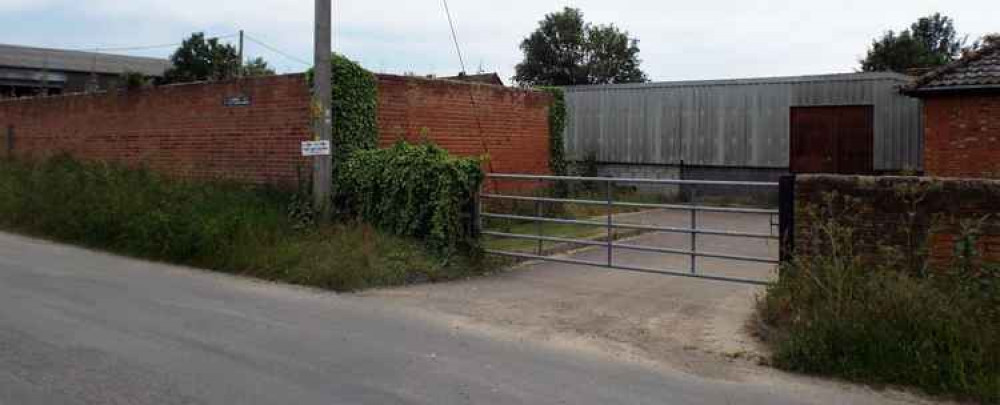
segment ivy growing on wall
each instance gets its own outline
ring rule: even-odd
[[[402,141],[387,149],[359,150],[352,153],[335,174],[339,204],[365,221],[399,235],[425,239],[434,247],[450,253],[470,240],[469,228],[463,225],[462,218],[484,178],[479,159],[458,157],[431,143],[411,144]]]
[[[549,109],[549,125],[550,139],[549,143],[550,153],[550,167],[554,175],[567,175],[567,164],[565,160],[563,140],[567,114],[564,91],[560,88],[556,87],[543,87],[542,90],[552,95],[553,101]]]
[[[484,178],[479,159],[455,157],[440,147],[427,143],[415,145],[401,142],[388,149],[378,149],[377,106],[377,77],[359,65],[340,55],[334,54],[332,59],[333,123],[333,178],[336,204],[346,213],[357,216],[361,220],[398,235],[423,239],[443,253],[450,253],[470,240],[469,228],[462,223],[464,215]]]
[[[376,118],[377,108],[377,78],[358,64],[339,54],[333,54],[331,62],[333,99],[332,104],[333,122],[332,145],[334,167],[345,160],[353,151],[371,149],[377,147],[378,131]],[[308,76],[311,84],[313,75],[310,69]]]

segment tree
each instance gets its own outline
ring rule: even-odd
[[[247,62],[242,68],[242,75],[251,77],[254,76],[266,76],[273,75],[276,73],[262,57],[257,57]]]
[[[1000,33],[990,33],[992,34],[987,34],[976,40],[974,43],[964,50],[964,53],[968,54],[969,53],[978,51],[985,48],[994,47],[1000,47]]]
[[[900,32],[888,31],[880,38],[875,39],[861,63],[863,71],[886,71],[905,72],[911,69],[931,68],[947,64],[960,56],[963,48],[964,39],[958,39],[952,19],[937,13],[933,15],[921,18],[907,29]]]
[[[593,25],[584,21],[583,14],[579,9],[566,7],[563,11],[546,15],[534,32],[524,39],[520,46],[525,59],[517,65],[514,80],[521,84],[537,86],[554,86],[645,82],[648,78],[640,69],[638,41],[613,25]]]
[[[921,18],[910,27],[913,38],[919,42],[929,53],[933,63],[937,65],[944,65],[959,57],[965,41],[958,38],[952,19],[935,12],[933,15]]]
[[[216,38],[206,39],[203,33],[194,33],[187,39],[183,41],[181,46],[174,52],[170,58],[173,66],[164,73],[164,82],[171,83],[216,80],[222,80],[233,77],[240,68],[240,60],[236,49],[231,45],[222,43]]]
[[[141,89],[152,84],[149,77],[140,72],[126,70],[120,74],[118,81],[118,88],[130,91]]]

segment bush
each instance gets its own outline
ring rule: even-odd
[[[444,280],[478,272],[484,264],[476,257],[454,257],[445,260],[415,240],[383,234],[366,225],[352,222],[344,224],[312,224],[296,208],[307,206],[302,199],[289,193],[227,183],[184,182],[168,179],[144,169],[130,169],[116,164],[80,163],[65,156],[38,163],[10,161],[0,162],[0,227],[6,229],[125,254],[276,280],[339,290],[349,290],[422,281]]]
[[[452,252],[457,248],[473,244],[469,227],[462,220],[463,214],[468,212],[474,194],[479,188],[484,176],[479,159],[455,157],[440,147],[428,143],[416,145],[400,142],[387,149],[355,151],[335,174],[339,205],[349,212],[356,214],[363,220],[398,235],[415,237],[427,240],[431,245],[443,252]]]
[[[828,374],[867,383],[912,385],[933,393],[957,394],[995,403],[1000,400],[1000,272],[994,264],[976,264],[963,253],[951,265],[928,272],[910,262],[911,254],[883,254],[879,263],[867,263],[855,251],[853,231],[834,216],[818,214],[812,210],[810,234],[818,239],[808,255],[800,255],[783,267],[780,281],[769,287],[759,306],[765,339],[774,347],[774,360],[777,366],[795,371]],[[967,252],[968,243],[962,242],[959,247]],[[966,234],[965,241],[975,236]]]

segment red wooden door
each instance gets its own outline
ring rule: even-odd
[[[873,114],[871,106],[834,106],[830,107],[791,107],[791,124],[790,166],[792,173],[820,173],[865,174],[873,172]]]

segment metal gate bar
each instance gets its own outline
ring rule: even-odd
[[[627,250],[643,251],[657,253],[674,254],[703,257],[735,260],[738,261],[747,261],[774,264],[778,264],[779,260],[770,258],[706,252],[638,245],[611,243],[611,247]],[[506,233],[491,231],[482,231],[483,235],[517,239],[536,240],[553,242],[605,247],[609,245],[607,242],[601,241],[586,240],[545,236]]]
[[[758,285],[769,285],[769,282],[760,280],[735,277],[719,276],[708,274],[692,273],[661,269],[624,265],[616,264],[612,266],[599,262],[571,259],[558,257],[490,250],[486,250],[487,253],[511,257],[561,263],[583,265],[624,270],[634,272],[677,276],[722,281],[736,282],[740,283]]]
[[[780,236],[773,234],[773,227],[769,227],[770,233],[760,233],[698,228],[698,212],[736,213],[769,215],[772,226],[774,216],[779,215],[779,210],[771,209],[676,204],[617,202],[613,200],[613,187],[615,183],[634,184],[732,186],[764,187],[777,189],[779,183],[773,182],[712,181],[659,179],[623,178],[505,174],[488,174],[487,178],[498,179],[536,181],[542,184],[546,181],[604,182],[606,197],[604,201],[583,199],[527,196],[484,193],[479,196],[483,199],[508,200],[534,202],[534,216],[493,213],[484,212],[480,206],[478,218],[490,218],[534,222],[536,226],[536,235],[489,231],[483,231],[482,235],[538,241],[537,254],[491,250],[486,253],[529,259],[594,266],[640,272],[673,275],[763,285],[769,282],[753,279],[705,274],[697,272],[697,257],[772,264],[780,263],[776,258],[749,256],[700,251],[696,242],[699,235],[778,240]],[[614,223],[614,207],[647,208],[690,211],[690,228]],[[614,249],[690,256],[690,267],[688,272],[632,266],[614,263]],[[626,229],[658,232],[690,234],[690,250],[618,243],[614,241],[614,229]],[[554,203],[600,205],[606,206],[606,221],[566,219],[542,217],[541,203]],[[542,245],[545,241],[607,248],[607,262],[599,262],[546,256],[542,255]],[[566,238],[541,235],[543,222],[599,227],[605,228],[607,233],[605,241]]]
[[[742,237],[768,239],[778,240],[778,235],[759,233],[689,228],[665,227],[648,225],[630,224],[622,224],[614,223],[610,225],[612,228],[655,231],[673,233],[685,233],[721,236]],[[578,220],[554,218],[505,214],[484,213],[480,215],[485,218],[503,219],[557,223],[583,225],[599,227],[604,227],[609,225],[607,223],[598,221]]]
[[[654,208],[680,210],[692,210],[706,212],[738,213],[765,214],[776,215],[780,212],[775,209],[745,208],[735,207],[720,207],[693,205],[650,203],[624,202],[611,201],[611,205],[615,207],[650,208]],[[547,202],[595,205],[608,205],[607,201],[562,198],[522,196],[485,193],[480,195],[481,198]]]

